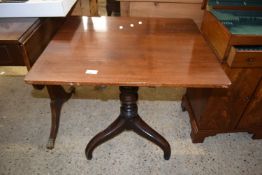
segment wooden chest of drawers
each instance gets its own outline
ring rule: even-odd
[[[206,11],[202,22],[201,30],[204,36],[216,54],[222,66],[232,83],[229,89],[188,89],[183,99],[182,108],[188,110],[192,128],[191,135],[193,143],[203,142],[205,137],[220,133],[233,132],[248,132],[253,134],[253,138],[262,138],[262,19],[262,5],[261,1],[252,0],[252,3],[258,2],[258,6],[249,6],[237,7],[233,4],[246,4],[243,0],[229,1],[209,0],[216,4],[219,1],[219,9],[221,9],[226,1],[226,9],[239,9],[238,11],[230,10],[222,10],[223,16],[216,15],[221,11],[215,8],[213,12]],[[233,16],[240,13],[241,17]],[[256,10],[249,11],[252,7]],[[243,12],[239,10],[248,10]]]
[[[29,70],[30,68],[42,52],[58,28],[62,23],[64,19],[62,18],[1,18],[0,21],[0,66],[26,66]]]

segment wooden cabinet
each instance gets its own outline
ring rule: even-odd
[[[251,132],[259,138],[262,128],[261,122],[262,118],[261,99],[262,84],[258,85],[262,75],[262,69],[259,68],[255,69],[240,69],[242,68],[231,69],[228,65],[224,64],[223,67],[225,71],[232,83],[229,89],[218,89],[188,88],[182,102],[182,107],[189,112],[192,129],[191,134],[192,141],[195,143],[204,142],[205,137],[214,135],[218,133],[235,132],[244,131]],[[259,127],[243,127],[240,121],[246,125],[245,119]]]
[[[64,18],[1,18],[0,21],[0,66],[27,66],[29,71],[30,68],[37,59],[51,39],[54,34],[62,23]]]
[[[251,132],[255,133],[253,137],[254,138],[262,138],[262,109],[261,111],[262,105],[262,80],[260,80],[259,84],[257,87],[252,99],[246,109],[238,125],[238,129],[248,130]]]
[[[157,1],[149,0],[140,1],[138,0],[120,0],[121,16],[128,16],[149,17],[159,17],[180,18],[190,18],[194,20],[199,27],[201,23],[202,22],[203,10],[201,10],[201,6],[202,0],[155,0]]]
[[[203,142],[205,137],[214,135],[219,133],[236,132],[247,132],[252,133],[254,139],[262,138],[262,61],[262,34],[260,30],[252,30],[262,27],[261,24],[255,24],[257,14],[260,19],[262,15],[262,11],[254,12],[251,13],[231,10],[231,11],[224,10],[223,14],[216,10],[212,13],[206,10],[201,28],[202,33],[213,50],[216,54],[224,70],[233,84],[227,89],[205,89],[201,88],[197,89],[191,88],[187,89],[182,101],[182,109],[189,111],[191,125],[192,129],[191,134],[192,141],[195,143]],[[242,32],[241,29],[248,29]],[[239,13],[241,17],[238,20]],[[220,16],[224,19],[219,19]],[[249,25],[249,22],[254,23]]]
[[[262,46],[262,35],[261,31],[257,30],[258,34],[253,33],[253,31],[249,32],[246,32],[246,34],[242,34],[238,31],[237,30],[233,30],[233,32],[228,29],[231,27],[227,27],[223,24],[228,22],[224,18],[222,22],[213,14],[218,14],[218,16],[220,16],[226,18],[217,12],[212,13],[208,11],[205,11],[201,28],[202,32],[203,30],[203,35],[208,39],[209,43],[214,49],[214,50],[217,54],[219,59],[222,61],[227,59],[229,53],[232,46]],[[230,18],[231,14],[234,21],[233,11],[232,13],[225,14],[225,16],[228,16],[229,22],[227,23],[231,23]],[[233,29],[237,28],[233,26],[232,29]],[[246,27],[247,31],[248,31],[248,26]],[[243,26],[239,26],[242,27],[245,29]]]
[[[71,16],[98,16],[98,7],[97,0],[78,0],[71,12]]]

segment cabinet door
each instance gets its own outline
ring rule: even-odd
[[[224,65],[224,69],[233,84],[227,89],[215,89],[189,88],[187,91],[187,96],[190,102],[195,118],[200,129],[213,130],[231,130],[235,129],[252,96],[262,75],[262,69],[231,69]]]
[[[238,128],[243,129],[250,129],[261,128],[262,130],[262,80],[261,80],[252,99],[249,104],[243,116],[240,121]]]

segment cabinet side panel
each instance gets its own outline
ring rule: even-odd
[[[232,83],[231,87],[230,87],[227,95],[229,99],[229,115],[232,119],[231,128],[235,128],[243,113],[245,111],[248,104],[251,99],[253,94],[262,75],[262,69],[256,68],[235,68],[231,69],[227,66],[223,66]]]

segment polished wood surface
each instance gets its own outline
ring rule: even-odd
[[[63,18],[2,18],[0,21],[0,66],[26,66],[29,70],[42,52],[45,48],[58,28],[63,22]]]
[[[169,86],[192,87],[226,87],[231,84],[229,80],[220,66],[215,56],[209,48],[193,21],[188,19],[175,19],[153,18],[95,17],[91,18],[83,17],[70,17],[64,24],[35,64],[25,79],[26,83],[52,85],[95,85],[142,86]],[[88,70],[98,70],[97,74],[93,75],[84,73]]]
[[[37,18],[1,18],[0,21],[0,44],[5,43],[3,44],[10,43],[18,43],[18,39],[19,41],[21,37],[26,34],[26,33],[31,27],[32,29],[34,24],[37,25],[36,22],[40,20]]]

